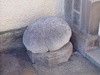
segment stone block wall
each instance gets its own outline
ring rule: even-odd
[[[99,33],[99,28],[100,30],[99,26],[100,18],[100,0],[66,0],[65,3],[65,18],[66,20],[70,25],[73,31],[72,41],[74,46],[74,49],[77,50],[84,55],[85,55],[86,52],[94,49],[99,47],[99,43],[98,45],[99,39],[100,37],[98,33]]]
[[[66,0],[65,3],[65,17],[68,22],[75,27],[85,33],[89,33],[93,35],[97,35],[98,33],[98,28],[100,20],[100,9],[99,11],[100,5],[100,0]]]

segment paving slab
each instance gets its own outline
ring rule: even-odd
[[[15,51],[3,52],[5,53],[0,53],[0,75],[36,75],[36,71],[32,65],[30,64],[32,64],[28,56],[27,55],[25,50],[13,50]]]
[[[38,75],[100,75],[100,70],[87,60],[78,53],[74,53],[68,62],[63,63],[55,66],[49,67],[38,65],[34,65],[34,66],[38,73]]]
[[[93,63],[99,68],[100,68],[100,49],[95,49],[95,50],[88,52],[87,51],[86,58],[88,59]]]
[[[53,66],[48,68],[49,67],[39,66],[41,65],[36,66],[38,65],[33,65],[33,64],[30,60],[27,54],[26,50],[10,50],[12,51],[8,51],[6,52],[0,53],[0,75],[100,75],[100,70],[90,62],[83,57],[78,53],[73,53],[73,54],[68,62],[63,63],[58,65]]]

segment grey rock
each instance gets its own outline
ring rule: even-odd
[[[58,64],[64,62],[68,61],[68,60],[72,54],[73,50],[73,47],[70,41],[69,43],[64,46],[60,49],[59,50],[46,53],[33,53],[30,51],[27,52],[29,56],[33,63],[41,65],[50,66]]]
[[[69,42],[71,35],[71,30],[69,26],[66,21],[61,18],[53,17],[44,17],[46,18],[42,18],[36,21],[31,25],[27,28],[23,36],[23,42],[26,47],[28,50],[33,52],[34,53],[42,53],[50,51],[54,51],[59,49],[67,43]]]

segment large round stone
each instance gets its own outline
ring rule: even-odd
[[[66,21],[61,18],[55,17],[44,17],[46,18],[42,18],[34,22],[34,23],[29,26],[28,27],[25,31],[24,35],[23,36],[23,42],[27,49],[33,52],[34,53],[42,53],[50,51],[54,51],[59,49],[67,43],[69,42],[71,35],[71,29],[67,23]]]

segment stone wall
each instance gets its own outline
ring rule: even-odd
[[[75,50],[79,51],[81,54],[85,55],[86,52],[93,50],[99,47],[99,40],[100,36],[98,36],[99,27],[100,17],[100,0],[66,0],[65,5],[65,17],[66,19],[69,23],[71,27],[73,32],[72,39],[71,39]],[[70,8],[72,9],[69,9]]]

